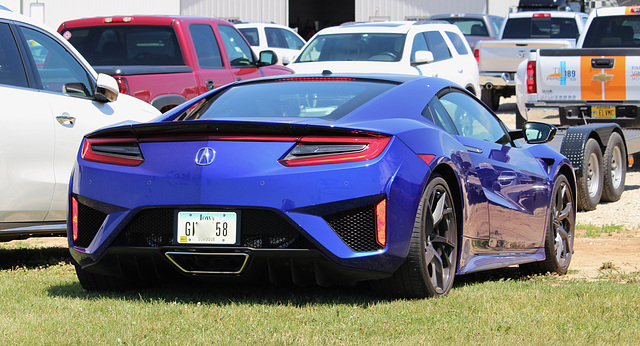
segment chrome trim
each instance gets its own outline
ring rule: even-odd
[[[165,256],[178,268],[182,271],[186,273],[193,274],[238,274],[242,272],[246,265],[249,257],[249,255],[245,253],[208,253],[188,252],[184,252],[170,251],[165,253]],[[234,272],[228,271],[190,271],[185,269],[178,264],[170,255],[200,255],[207,256],[212,255],[221,256],[245,256],[244,261],[241,267],[238,271]]]
[[[483,86],[487,84],[491,84],[494,86],[511,86],[515,87],[515,80],[510,79],[508,74],[503,72],[502,73],[498,72],[491,73],[489,72],[483,72],[479,74],[479,84]]]

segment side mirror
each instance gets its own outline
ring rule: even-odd
[[[112,76],[100,73],[97,79],[95,94],[95,99],[100,102],[112,102],[116,100],[119,94],[119,89],[118,85],[116,81]]]
[[[85,85],[85,84],[77,82],[78,83],[67,83],[63,85],[63,93],[70,95],[85,97],[90,96],[91,94]]]
[[[526,122],[522,131],[523,135],[526,142],[530,144],[538,144],[547,143],[551,141],[555,136],[557,132],[557,128],[551,124],[536,122]]]
[[[418,65],[423,64],[430,63],[434,61],[434,57],[432,52],[428,51],[416,51],[414,55],[413,59],[411,62],[412,65]]]
[[[286,55],[282,57],[282,61],[283,65],[287,65],[293,61],[293,58],[291,56],[287,55]]]
[[[259,66],[267,66],[276,64],[278,60],[277,54],[274,51],[270,50],[266,50],[259,53]]]

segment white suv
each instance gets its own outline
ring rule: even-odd
[[[70,176],[82,138],[87,133],[102,127],[127,120],[147,121],[161,114],[153,106],[127,95],[119,94],[118,85],[113,77],[97,73],[73,47],[56,32],[13,12],[0,10],[0,194],[0,241],[40,234],[65,233],[68,186]],[[108,184],[118,182],[102,182]]]
[[[451,80],[476,95],[480,92],[478,81],[479,75],[477,63],[469,46],[459,28],[453,24],[430,22],[368,22],[342,25],[321,30],[307,43],[295,61],[287,65],[298,74],[319,74],[326,70],[336,73],[392,73],[431,76]]]
[[[306,42],[299,34],[289,27],[272,23],[252,22],[240,22],[234,24],[246,39],[254,50],[258,57],[261,51],[270,50],[274,51],[278,57],[278,64],[282,65],[286,65],[298,54]]]

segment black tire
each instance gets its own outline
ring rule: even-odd
[[[560,174],[555,180],[552,192],[549,213],[549,219],[545,235],[544,245],[546,257],[544,261],[529,263],[519,266],[524,272],[534,274],[543,274],[549,272],[554,272],[560,275],[566,274],[572,257],[575,226],[576,210],[574,203],[574,197],[568,180],[564,175]]]
[[[375,282],[376,289],[386,296],[405,298],[415,298],[434,297],[446,295],[452,287],[457,267],[458,253],[458,235],[456,211],[452,196],[447,183],[440,175],[435,174],[430,179],[419,205],[415,221],[408,255],[404,262],[391,278]]]
[[[75,268],[78,279],[83,288],[88,291],[121,291],[131,289],[137,287],[125,279],[113,276],[90,272],[83,269],[78,265],[76,263]]]
[[[612,202],[619,200],[624,190],[627,167],[626,160],[627,155],[624,143],[619,133],[614,132],[610,137],[605,150],[603,161],[603,187],[602,200]]]
[[[600,201],[602,195],[603,185],[603,161],[602,152],[598,143],[595,139],[588,139],[585,146],[582,165],[580,173],[577,177],[577,191],[578,209],[585,211],[594,210]]]
[[[499,108],[500,94],[498,93],[493,89],[489,89],[483,88],[481,91],[481,100],[495,112],[497,112]]]
[[[520,112],[518,108],[516,106],[515,121],[515,125],[517,129],[523,129],[525,124],[528,121],[524,117]]]

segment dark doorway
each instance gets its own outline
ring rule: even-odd
[[[355,0],[324,0],[320,1],[314,0],[289,0],[289,26],[293,28],[298,28],[298,33],[307,40],[317,31],[326,27],[339,25],[345,22],[355,21]]]

